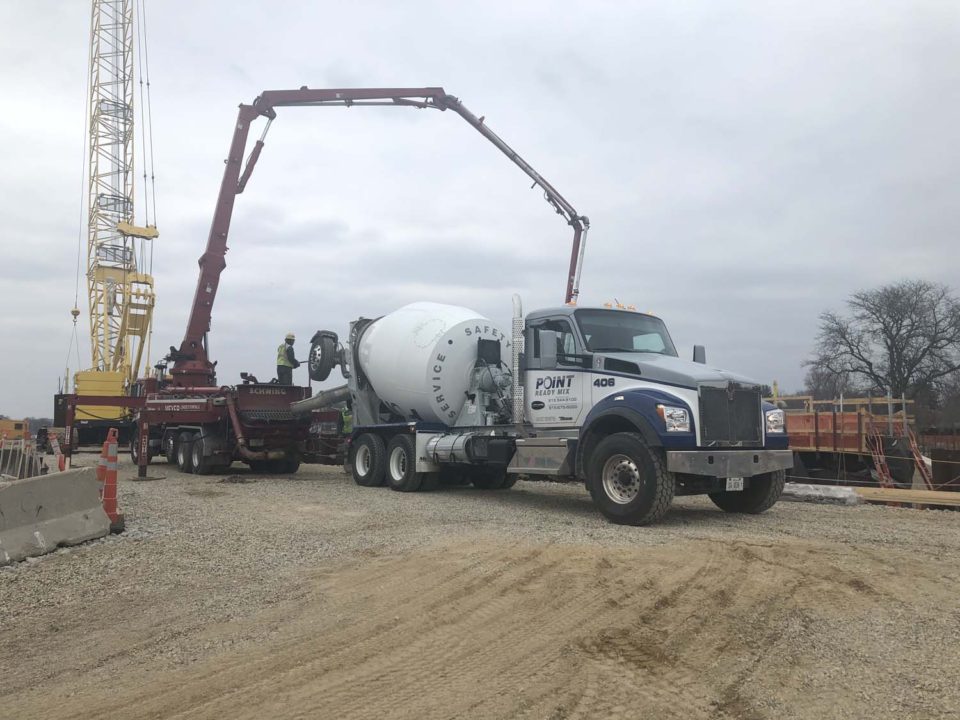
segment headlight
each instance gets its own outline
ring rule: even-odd
[[[767,411],[765,414],[766,426],[766,434],[781,434],[785,432],[785,416],[784,411],[780,409]]]
[[[690,423],[688,411],[683,408],[674,407],[662,405],[657,405],[657,413],[663,419],[665,426],[667,432],[690,432]]]

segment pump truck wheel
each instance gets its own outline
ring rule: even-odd
[[[211,474],[213,467],[213,461],[211,457],[204,455],[204,440],[203,435],[198,433],[194,437],[191,450],[191,462],[194,474],[203,475]]]
[[[184,473],[193,473],[192,453],[195,434],[191,432],[185,431],[179,434],[177,445],[177,466],[180,471]]]
[[[351,444],[349,457],[353,478],[358,485],[369,487],[382,486],[385,480],[386,450],[382,438],[372,433],[363,433]]]
[[[177,434],[170,432],[165,434],[163,441],[163,450],[168,464],[176,464],[177,460]]]
[[[749,478],[749,486],[741,491],[724,491],[709,494],[710,499],[723,511],[734,513],[758,514],[767,510],[777,502],[783,491],[786,478],[786,470],[778,470],[773,472],[761,474]]]
[[[588,461],[587,484],[594,503],[605,517],[614,523],[630,525],[645,525],[659,520],[666,512],[674,497],[675,483],[673,474],[666,470],[664,459],[648,446],[641,435],[637,433],[622,432],[613,434],[601,440]]]
[[[386,456],[386,477],[387,483],[392,490],[403,492],[415,492],[420,490],[425,474],[416,472],[416,452],[414,439],[410,435],[401,433],[393,437],[387,447]]]

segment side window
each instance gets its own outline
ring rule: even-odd
[[[533,344],[532,356],[537,358],[541,357],[540,339],[538,330],[550,330],[557,333],[557,346],[556,351],[559,364],[577,364],[572,360],[564,357],[582,352],[579,348],[570,323],[565,320],[544,320],[528,326],[532,331]]]
[[[554,330],[557,334],[557,348],[558,362],[561,364],[570,364],[574,362],[572,358],[563,357],[576,354],[580,351],[577,346],[576,338],[569,322],[565,320],[548,320],[541,327],[547,330]]]
[[[533,341],[532,356],[538,358],[540,357],[540,341],[538,331],[544,327],[542,323],[528,325],[528,328],[532,330],[532,337]],[[528,346],[527,351],[531,350]]]

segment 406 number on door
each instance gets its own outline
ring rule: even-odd
[[[614,387],[615,383],[614,378],[598,378],[592,383],[596,387]]]

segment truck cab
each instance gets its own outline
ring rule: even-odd
[[[708,493],[719,506],[733,511],[760,512],[774,504],[782,489],[785,469],[792,466],[782,411],[761,399],[760,384],[731,372],[680,359],[664,322],[655,316],[620,308],[581,308],[566,306],[531,312],[525,319],[522,381],[525,419],[534,437],[518,439],[512,469],[519,472],[555,467],[557,473],[584,479],[601,511],[613,520],[631,523],[660,516],[674,494]]]

